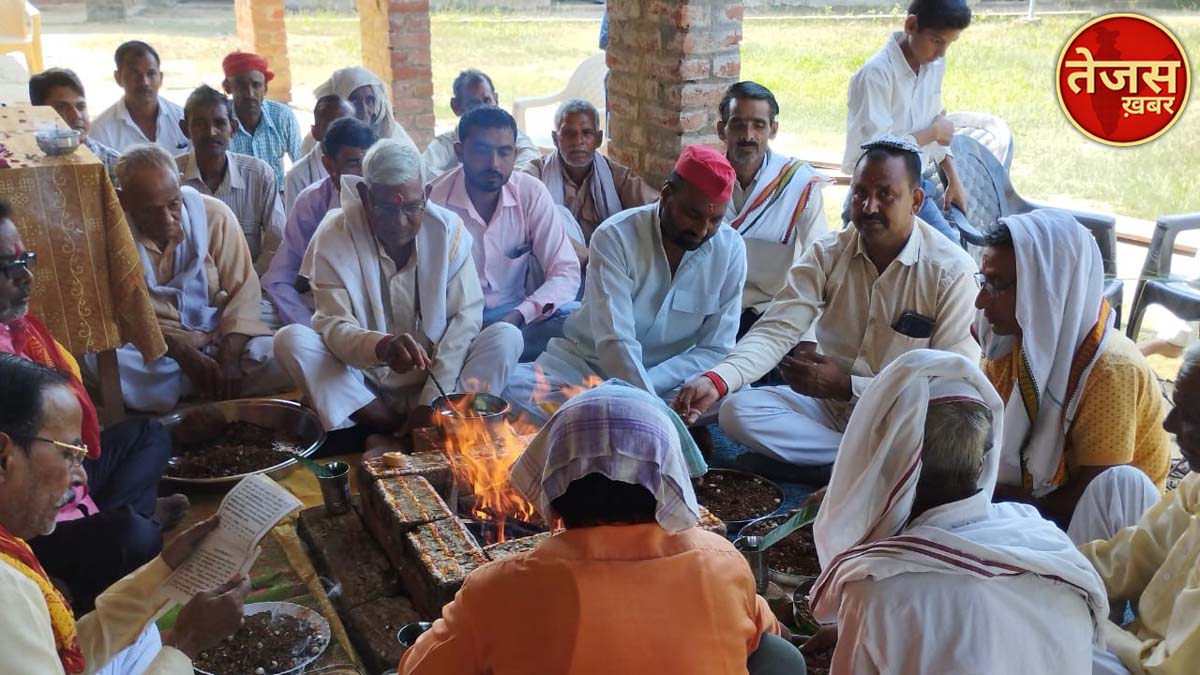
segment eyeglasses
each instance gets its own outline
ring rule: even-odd
[[[36,259],[36,254],[31,251],[25,251],[11,260],[0,262],[0,273],[11,279],[15,275],[16,271],[21,270],[31,272],[35,265]]]
[[[13,437],[19,440],[30,441],[39,441],[51,444],[66,451],[62,456],[68,462],[71,467],[80,467],[90,451],[86,447],[67,443],[38,436],[17,435]]]
[[[981,289],[988,295],[994,297],[1015,287],[1016,281],[1007,284],[999,285],[988,281],[983,273],[975,273],[974,278]]]
[[[399,207],[390,205],[372,204],[372,208],[381,215],[390,218],[394,218],[398,215],[402,215],[410,219],[414,219],[420,217],[426,209],[426,199],[416,202],[412,202]]]

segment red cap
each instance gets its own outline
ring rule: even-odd
[[[713,202],[727,202],[731,197],[736,174],[732,166],[723,154],[707,146],[698,144],[685,147],[674,167],[675,173],[702,192]]]
[[[231,78],[240,73],[252,70],[256,70],[262,73],[268,82],[273,79],[274,73],[269,70],[267,60],[257,54],[246,52],[233,52],[226,56],[222,63],[225,78]]]

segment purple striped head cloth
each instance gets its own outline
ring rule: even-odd
[[[513,486],[535,505],[547,521],[557,518],[550,503],[563,494],[571,482],[596,472],[612,480],[639,485],[647,489],[657,500],[656,520],[667,531],[674,533],[696,526],[700,512],[691,484],[691,476],[703,474],[707,469],[692,438],[678,417],[657,397],[619,381],[610,381],[571,399],[552,416],[512,467],[510,479]]]

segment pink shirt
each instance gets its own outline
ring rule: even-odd
[[[466,191],[462,166],[440,175],[431,183],[429,200],[451,210],[460,216],[473,238],[472,253],[488,309],[516,303],[516,308],[528,324],[544,318],[566,303],[575,300],[580,282],[580,266],[554,203],[541,181],[525,173],[514,172],[501,191],[500,200],[490,222],[485,223],[476,210]],[[544,282],[530,293],[526,285],[531,263],[540,265]]]

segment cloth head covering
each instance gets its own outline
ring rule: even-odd
[[[859,147],[865,152],[878,148],[887,148],[912,153],[920,156],[921,148],[908,138],[891,135],[882,135],[867,141]]]
[[[933,350],[915,350],[901,355],[874,378],[854,409],[841,442],[826,495],[814,526],[815,542],[823,569],[839,553],[849,548],[897,534],[908,521],[918,482],[927,408],[932,400],[976,400],[987,406],[993,414],[993,436],[997,438],[1001,430],[1002,403],[995,390],[978,367],[959,354]],[[991,499],[996,480],[1000,453],[993,449],[987,453],[977,487]]]
[[[256,70],[262,73],[266,81],[270,82],[274,77],[274,73],[269,70],[267,60],[258,54],[237,51],[229,54],[223,59],[222,66],[226,78],[231,78],[242,72]]]
[[[204,264],[208,254],[209,235],[207,225],[207,216],[203,200],[199,192],[189,186],[181,186],[181,196],[183,207],[181,211],[181,228],[184,236],[173,251],[175,276],[164,284],[159,283],[155,269],[141,240],[136,241],[147,287],[151,295],[172,299],[177,308],[181,325],[189,330],[211,334],[216,328],[219,310],[210,303],[208,279]]]
[[[564,494],[571,482],[596,472],[612,480],[639,485],[647,489],[657,500],[656,521],[669,532],[676,533],[693,527],[698,523],[699,511],[690,478],[706,473],[707,466],[682,421],[659,398],[619,380],[610,380],[601,385],[575,396],[558,409],[511,468],[510,483],[532,503],[548,523],[557,517],[550,502]]]
[[[684,148],[674,167],[675,173],[698,189],[714,202],[727,202],[732,196],[733,182],[736,178],[735,170],[723,154],[705,145],[696,144]]]
[[[413,144],[411,137],[394,118],[391,97],[383,81],[368,69],[361,66],[352,66],[335,70],[327,81],[318,86],[314,91],[314,96],[318,98],[333,93],[348,101],[353,91],[366,85],[373,89],[378,103],[376,114],[368,123],[375,132],[378,139],[392,138]]]
[[[1001,483],[1024,484],[1038,497],[1054,491],[1066,479],[1063,452],[1067,432],[1075,418],[1086,381],[1109,336],[1115,318],[1103,295],[1103,261],[1095,238],[1066,211],[1043,209],[999,219],[1012,234],[1016,265],[1016,320],[1023,329],[1021,337],[995,335],[981,312],[976,325],[986,359],[1012,358],[1014,349],[1020,350],[1015,385],[1005,407],[1001,460]]]
[[[998,448],[987,450],[974,496],[931,509],[909,522],[920,474],[926,415],[929,405],[937,401],[976,400],[987,406],[993,414],[993,439],[1002,433],[1002,405],[999,396],[976,365],[961,355],[933,350],[913,350],[896,359],[875,378],[854,409],[840,445],[831,480],[814,527],[815,541],[823,569],[809,596],[814,618],[823,623],[835,622],[846,584],[868,578],[878,581],[906,573],[935,573],[971,576],[982,581],[1028,574],[1076,591],[1092,612],[1094,636],[1099,636],[1098,624],[1107,614],[1107,596],[1102,579],[1062,531],[1026,504],[991,504],[998,468]],[[954,523],[952,530],[932,524],[939,515]]]

